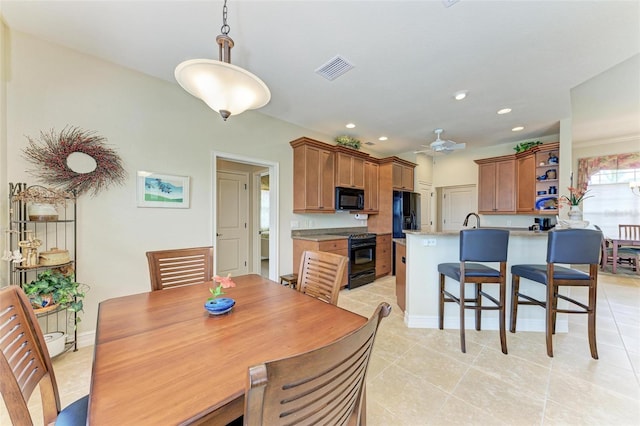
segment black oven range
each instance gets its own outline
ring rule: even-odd
[[[370,233],[348,233],[348,254],[349,258],[348,267],[348,288],[353,289],[373,282],[375,279],[376,243],[376,234]]]

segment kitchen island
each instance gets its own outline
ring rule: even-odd
[[[441,263],[459,261],[459,231],[430,232],[418,230],[412,231],[406,229],[406,309],[404,315],[405,324],[411,328],[438,328],[439,276],[437,266]],[[547,232],[502,228],[510,230],[507,267],[507,298],[506,303],[507,325],[510,317],[511,266],[516,264],[531,263],[546,264]],[[517,331],[545,331],[545,319],[544,310],[536,306],[521,306],[518,310]],[[459,310],[455,304],[445,304],[444,321],[445,329],[459,329]],[[546,291],[545,286],[522,279],[520,286],[530,296],[544,300]],[[486,330],[498,330],[498,311],[485,311],[482,315],[482,328]],[[568,329],[567,314],[559,314],[557,318],[556,331],[565,333]],[[467,310],[465,320],[466,328],[475,328],[475,322],[473,310]],[[485,285],[482,289],[498,298],[498,285]],[[458,285],[456,281],[447,278],[446,283],[447,289]],[[485,263],[489,266],[498,267],[497,263]]]

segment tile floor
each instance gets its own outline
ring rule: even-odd
[[[458,332],[454,330],[408,329],[396,304],[393,277],[382,278],[371,285],[341,292],[339,306],[369,317],[381,300],[392,304],[394,310],[381,324],[368,374],[368,425],[640,425],[640,277],[600,274],[597,338],[600,360],[591,360],[586,337],[586,316],[571,315],[569,333],[557,335],[554,340],[554,358],[547,358],[543,333],[522,332],[507,334],[509,355],[500,353],[498,332],[467,330],[467,354],[460,353]],[[59,384],[63,406],[88,393],[93,347],[85,347],[76,352],[66,353],[54,359],[54,366]],[[29,403],[36,422],[42,422],[37,391]],[[0,425],[11,424],[0,402]]]

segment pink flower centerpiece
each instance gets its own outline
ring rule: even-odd
[[[221,277],[217,275],[213,276],[213,281],[219,285],[214,288],[209,288],[212,295],[208,300],[212,300],[226,293],[221,290],[224,288],[230,288],[236,286],[235,282],[231,279],[231,275],[229,273],[226,277]]]

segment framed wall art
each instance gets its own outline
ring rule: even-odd
[[[161,174],[143,171],[137,171],[137,207],[179,208],[189,208],[189,177]]]

